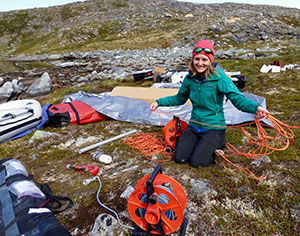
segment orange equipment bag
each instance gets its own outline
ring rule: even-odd
[[[187,127],[189,125],[184,121],[180,120],[179,117],[174,116],[173,119],[168,122],[163,129],[163,136],[165,140],[171,147],[175,148],[177,144],[177,142],[179,138]]]

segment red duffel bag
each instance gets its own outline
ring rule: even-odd
[[[50,105],[47,111],[48,115],[48,119],[47,126],[55,127],[59,127],[66,126],[70,124],[84,124],[91,123],[107,119],[107,116],[104,115],[96,111],[95,109],[88,105],[80,101],[73,101],[69,102],[56,105]]]

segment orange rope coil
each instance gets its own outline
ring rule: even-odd
[[[300,129],[300,126],[289,126],[278,120],[269,114],[265,118],[271,122],[272,126],[262,124],[256,117],[254,122],[257,128],[257,138],[249,134],[242,125],[234,126],[236,127],[240,127],[241,130],[248,139],[249,141],[245,143],[241,152],[235,146],[228,142],[226,143],[226,147],[230,153],[226,157],[223,151],[217,150],[216,153],[223,158],[223,165],[225,169],[233,171],[240,170],[244,172],[249,174],[256,180],[264,180],[267,176],[265,175],[258,177],[252,172],[247,168],[241,167],[235,164],[229,160],[230,157],[235,156],[239,156],[244,157],[255,160],[260,160],[264,157],[271,154],[275,151],[281,151],[285,150],[292,144],[294,144],[294,140],[295,136],[292,129]],[[275,133],[272,135],[267,133],[266,129],[262,128],[264,126],[271,128],[269,131]],[[234,167],[233,169],[227,168],[225,161]]]
[[[136,154],[142,154],[146,159],[151,160],[157,162],[164,162],[172,160],[174,151],[167,143],[163,138],[162,135],[160,135],[156,133],[137,133],[127,137],[123,142],[132,148],[132,152]],[[156,155],[161,155],[163,159],[154,159],[153,156],[158,156]]]
[[[255,118],[254,122],[250,122],[245,124],[230,126],[221,126],[211,125],[195,121],[193,122],[212,127],[227,128],[239,128],[248,140],[242,147],[241,151],[236,148],[235,146],[228,142],[226,142],[226,147],[229,153],[226,156],[222,150],[216,150],[215,153],[223,158],[223,165],[225,169],[233,171],[240,170],[250,175],[256,180],[262,180],[266,178],[266,175],[258,177],[247,168],[241,167],[230,161],[230,157],[235,156],[245,157],[254,160],[259,160],[275,151],[282,151],[287,149],[292,143],[293,145],[295,136],[292,129],[300,129],[300,126],[290,126],[280,121],[269,114],[265,117],[272,125],[267,125],[260,122],[262,119]],[[172,149],[163,139],[161,135],[153,133],[148,134],[140,133],[128,137],[125,141],[125,143],[132,147],[134,153],[141,153],[148,159],[153,161],[160,162],[172,160],[174,152],[174,150],[170,151]],[[254,124],[256,125],[257,131],[256,136],[252,135],[246,131],[245,127]],[[152,159],[151,156],[161,154],[164,158],[163,160],[159,159]],[[227,168],[226,163],[230,164],[234,168]],[[156,110],[156,112],[161,113],[172,114],[167,112],[163,112]],[[263,126],[270,128],[268,133]],[[176,116],[183,120],[188,120],[178,116]]]

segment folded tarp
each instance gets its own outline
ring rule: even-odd
[[[164,125],[173,118],[173,114],[183,118],[189,121],[192,106],[184,105],[173,107],[159,107],[157,110],[163,113],[151,112],[149,103],[137,99],[120,96],[110,96],[109,93],[93,94],[80,91],[70,95],[67,95],[62,102],[68,102],[78,100],[83,102],[92,107],[100,113],[119,121],[148,124],[153,125]],[[242,112],[235,108],[229,100],[224,103],[224,109],[226,124],[229,125],[234,125],[252,121],[254,120],[254,114]],[[261,106],[266,107],[266,103],[265,98],[249,93],[244,93],[245,96],[261,104]]]
[[[79,100],[94,108],[98,112],[111,118],[119,121],[148,124],[153,125],[163,125],[173,118],[172,114],[167,114],[163,113],[159,115],[157,112],[151,112],[149,103],[144,101],[132,98],[121,96],[110,96],[109,93],[95,94],[86,93],[82,91],[77,92],[77,93],[66,96],[63,102],[68,102],[76,100]],[[160,107],[159,109],[160,111],[169,112],[173,113],[181,117],[188,119],[190,118],[191,106],[184,106],[172,107]]]

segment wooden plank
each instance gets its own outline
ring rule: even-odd
[[[178,91],[178,89],[172,88],[159,88],[139,87],[121,86],[117,86],[111,91],[110,96],[122,96],[137,99],[142,100],[150,104],[158,99],[163,97],[176,95]],[[191,106],[191,103],[189,99],[186,104]]]

